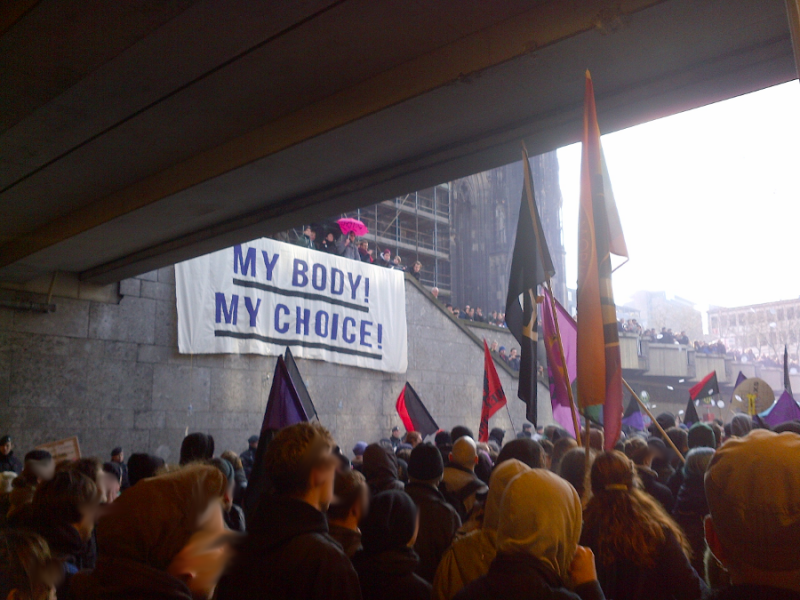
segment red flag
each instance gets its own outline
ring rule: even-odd
[[[405,427],[408,432],[415,431],[421,434],[423,438],[433,434],[440,429],[422,402],[419,396],[410,384],[407,382],[400,394],[396,402],[396,409]]]
[[[577,368],[578,402],[584,409],[603,404],[603,419],[605,431],[605,447],[608,451],[614,448],[621,430],[623,392],[621,361],[611,277],[611,254],[627,257],[628,255],[602,151],[591,76],[587,70],[586,77],[581,174],[579,233],[579,262],[577,300]]]
[[[489,436],[489,430],[488,426],[489,420],[496,412],[506,405],[507,400],[494,364],[492,357],[485,339],[484,338],[485,361],[483,400],[479,430],[479,442],[488,442]]]

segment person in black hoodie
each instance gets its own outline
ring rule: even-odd
[[[367,480],[372,496],[390,489],[403,490],[404,484],[399,480],[398,461],[393,451],[378,444],[374,443],[368,446],[364,452],[361,471]]]
[[[706,546],[704,527],[704,521],[709,509],[704,488],[704,478],[706,470],[714,454],[714,449],[706,447],[692,449],[686,456],[686,463],[683,468],[683,482],[681,486],[672,512],[672,516],[685,533],[692,548],[692,565],[700,576],[705,578],[705,571],[704,558]]]
[[[361,594],[358,577],[342,548],[329,534],[325,512],[332,501],[335,472],[339,461],[333,451],[335,444],[329,432],[318,423],[304,422],[285,428],[278,433],[267,448],[264,457],[264,467],[274,493],[262,495],[248,525],[249,535],[238,558],[218,587],[218,600],[297,599],[360,600]]]
[[[420,559],[416,573],[432,584],[442,556],[451,544],[456,532],[461,526],[461,521],[456,511],[445,499],[438,487],[442,479],[444,467],[439,449],[429,444],[420,444],[411,451],[408,470],[410,481],[405,490],[417,506],[419,511],[420,529],[414,548]]]
[[[369,513],[361,524],[363,549],[354,558],[353,562],[358,574],[364,600],[430,600],[432,586],[414,572],[420,560],[413,549],[419,527],[419,516],[413,500],[404,492],[391,490],[380,493],[373,498]]]

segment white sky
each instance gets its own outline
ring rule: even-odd
[[[666,291],[668,296],[680,296],[695,302],[702,311],[709,305],[736,306],[800,297],[800,111],[800,83],[792,82],[603,136],[602,142],[631,261],[615,272],[613,281],[616,303],[621,306],[637,290]],[[580,143],[558,150],[563,207],[568,284],[574,288],[577,277],[577,235],[580,169]]]

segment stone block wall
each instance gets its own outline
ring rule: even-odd
[[[21,312],[0,308],[0,435],[10,432],[21,454],[40,443],[77,435],[84,454],[106,458],[111,448],[120,444],[128,452],[147,451],[176,462],[182,438],[187,431],[206,431],[215,437],[217,451],[245,449],[247,437],[259,430],[271,384],[276,358],[257,355],[182,355],[178,353],[174,269],[170,267],[119,283],[120,303],[54,297],[57,312],[48,314]],[[387,436],[392,425],[401,425],[393,405],[406,380],[411,382],[440,426],[447,429],[462,422],[477,431],[483,383],[483,352],[479,339],[457,323],[415,281],[406,281],[409,364],[408,373],[400,375],[309,360],[297,360],[323,424],[329,427],[343,448],[350,449],[357,440],[373,441]],[[517,430],[524,421],[524,405],[516,398],[517,380],[507,369],[497,366],[509,403],[510,413]],[[546,389],[540,385],[540,424],[550,422],[549,401]],[[509,413],[503,409],[490,424],[510,429]]]

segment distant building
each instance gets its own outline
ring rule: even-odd
[[[729,348],[741,350],[755,349],[761,352],[767,349],[774,355],[782,355],[784,345],[796,345],[800,339],[800,298],[753,305],[729,308],[711,307],[708,312],[710,336],[723,340]]]
[[[700,312],[691,301],[679,297],[667,298],[665,292],[640,291],[633,294],[632,300],[624,306],[640,311],[637,319],[645,329],[653,328],[659,331],[664,327],[672,329],[675,334],[685,330],[690,340],[703,340],[702,316]]]
[[[405,267],[410,270],[416,259],[422,263],[421,282],[428,287],[438,286],[441,298],[461,307],[468,305],[482,308],[485,314],[492,311],[504,311],[510,265],[514,244],[523,184],[523,169],[520,161],[360,209],[347,214],[364,222],[371,232],[362,239],[370,243],[376,257],[385,248],[389,248],[394,256],[399,254]],[[558,161],[556,151],[530,158],[537,204],[556,273],[552,282],[556,298],[564,304],[568,304],[565,276],[565,251],[563,245],[561,214],[562,200],[558,176]]]

